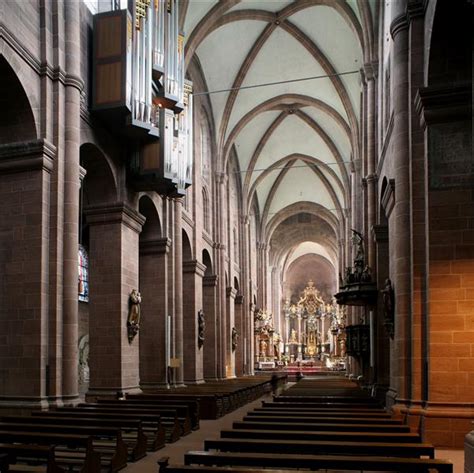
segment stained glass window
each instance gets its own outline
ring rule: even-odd
[[[89,302],[89,277],[88,256],[87,251],[83,245],[79,245],[78,258],[78,297],[79,301],[84,302]]]

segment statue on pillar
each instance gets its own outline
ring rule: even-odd
[[[140,308],[141,300],[141,296],[137,289],[133,289],[130,294],[129,299],[129,312],[127,322],[127,326],[128,338],[130,344],[139,331],[140,322],[141,306]]]

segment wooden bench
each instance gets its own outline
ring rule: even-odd
[[[163,419],[167,419],[165,414],[169,414],[176,413],[173,415],[168,416],[170,417],[178,417],[178,419],[182,428],[182,435],[186,435],[198,427],[193,426],[191,413],[189,407],[185,405],[173,403],[144,402],[140,402],[137,400],[126,400],[98,399],[96,404],[101,405],[121,407],[128,409],[143,409],[141,410],[153,409],[153,411],[159,412]]]
[[[378,413],[372,412],[364,412],[348,410],[330,410],[294,409],[276,409],[263,407],[265,408],[256,408],[246,415],[286,415],[324,417],[352,417],[380,419],[395,419],[392,415],[382,412]],[[401,420],[401,417],[397,418]]]
[[[441,473],[453,473],[453,465],[445,460],[373,456],[325,455],[273,454],[249,453],[237,453],[190,451],[184,455],[185,466],[199,465],[196,469],[202,473],[207,473],[224,471],[238,473],[245,473],[252,470],[246,470],[241,467],[271,468],[271,470],[263,470],[267,472],[277,473],[285,470],[274,470],[273,468],[290,468],[292,472],[296,468],[315,470],[315,469],[329,469],[367,471],[401,471],[405,473],[427,473],[434,469]],[[158,461],[160,468],[160,473],[177,473],[190,471],[186,467],[169,465],[167,458],[163,458]],[[225,465],[225,468],[218,468]]]
[[[319,441],[327,441],[376,442],[399,443],[415,443],[420,442],[420,434],[409,432],[404,433],[382,432],[342,431],[344,430],[334,431],[329,431],[323,430],[319,431],[299,430],[276,430],[237,429],[233,430],[221,430],[221,438],[244,439],[261,439]]]
[[[265,419],[260,421],[236,421],[232,424],[233,429],[246,429],[269,430],[295,430],[318,431],[341,431],[364,432],[392,432],[407,433],[411,431],[408,425],[367,424],[347,423],[320,423],[286,422],[266,422]]]
[[[75,464],[85,461],[86,454],[89,443],[93,437],[87,433],[74,433],[60,429],[55,429],[50,426],[40,426],[20,424],[16,426],[10,424],[4,425],[0,429],[0,442],[12,443],[48,445],[55,445],[57,462],[60,464],[68,463]],[[113,472],[118,471],[127,465],[128,450],[122,439],[120,429],[109,429],[108,433],[104,428],[100,436],[109,438],[109,442],[99,441],[93,441],[94,449],[101,453],[101,464],[105,466],[109,471]]]
[[[0,443],[0,453],[7,455],[8,463],[18,464],[4,471],[32,471],[28,466],[28,461],[33,461],[39,464],[35,471],[41,471],[41,463],[44,463],[46,473],[64,473],[66,469],[57,464],[61,462],[61,455],[56,455],[55,447],[51,445],[38,445],[37,443],[43,440],[43,436],[37,436],[36,442],[30,438],[20,437],[16,436],[13,442],[4,442]],[[82,459],[77,458],[75,463],[79,467],[81,472],[88,473],[101,473],[101,457],[99,453],[94,450],[92,438],[88,437],[85,444],[85,451]],[[81,439],[80,445],[84,446]]]
[[[26,445],[10,444],[0,444],[0,472],[3,473],[11,471],[22,472],[30,472],[28,471],[51,473],[66,473],[66,470],[57,465],[55,458],[55,451],[54,446]]]
[[[163,416],[157,411],[152,408],[143,409],[133,408],[123,408],[111,405],[110,406],[95,404],[80,404],[74,409],[80,409],[82,412],[91,414],[100,413],[111,413],[118,417],[124,414],[133,414],[137,417],[141,415],[160,415],[161,423],[165,429],[166,433],[166,441],[169,443],[173,443],[181,438],[182,428],[177,416],[173,417],[168,417],[164,420]]]
[[[161,423],[161,419],[159,415],[147,414],[138,414],[120,413],[120,415],[109,412],[92,412],[88,410],[83,410],[79,408],[64,407],[48,411],[32,411],[32,416],[63,418],[70,418],[73,424],[77,420],[81,419],[88,420],[94,420],[108,422],[117,423],[117,428],[124,421],[141,422],[142,428],[148,439],[148,450],[155,451],[164,447],[166,438],[165,430]]]
[[[270,413],[250,412],[242,419],[246,421],[283,422],[316,423],[343,423],[366,424],[373,424],[373,423],[389,425],[405,425],[402,419],[363,417],[352,417],[352,415],[330,416],[322,416],[309,414],[307,415],[303,414],[279,413]]]
[[[266,408],[279,409],[306,410],[316,409],[323,410],[331,409],[334,410],[347,410],[364,412],[383,413],[388,413],[383,407],[369,407],[365,404],[349,403],[345,404],[339,403],[324,402],[318,403],[303,402],[299,403],[295,402],[282,402],[262,401],[262,407]]]
[[[433,445],[424,443],[403,443],[340,441],[279,440],[247,439],[234,439],[205,440],[204,445],[204,450],[214,450],[230,452],[275,453],[292,453],[304,455],[310,452],[316,454],[343,454],[385,456],[409,457],[414,458],[424,456],[434,459],[434,449]]]
[[[165,396],[154,396],[144,397],[147,395],[141,394],[137,394],[135,395],[127,395],[125,400],[130,403],[145,404],[154,404],[167,406],[168,404],[175,405],[184,406],[188,407],[192,430],[196,430],[199,429],[200,418],[199,403],[197,400],[190,400],[184,399],[172,398]],[[98,401],[101,399],[99,397]]]
[[[46,431],[46,426],[51,431],[58,431],[70,433],[80,433],[98,437],[111,434],[115,437],[118,428],[121,430],[123,440],[130,448],[130,457],[131,461],[135,461],[144,457],[146,454],[148,439],[144,433],[140,420],[106,420],[93,418],[89,418],[54,417],[50,415],[43,415],[41,416],[4,416],[0,418],[0,429],[4,429],[4,425],[11,424],[17,426],[23,426],[29,430],[38,430]]]

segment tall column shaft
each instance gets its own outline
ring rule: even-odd
[[[411,319],[411,261],[410,238],[410,181],[409,158],[409,117],[408,102],[409,98],[408,65],[408,27],[405,14],[396,17],[391,26],[393,41],[393,108],[394,120],[392,136],[392,150],[393,171],[395,179],[395,205],[389,221],[390,235],[390,243],[394,250],[391,254],[392,259],[390,266],[394,284],[396,317],[395,324],[395,335],[391,363],[391,387],[402,400],[410,397],[409,387],[411,374],[410,369],[411,348],[410,343]]]
[[[66,26],[65,30],[66,68],[67,75],[65,97],[65,139],[64,196],[64,221],[63,302],[63,397],[67,399],[76,398],[78,394],[78,290],[77,286],[78,276],[78,268],[77,264],[78,252],[79,191],[80,187],[79,158],[80,132],[80,55],[80,3],[74,0],[66,0],[64,5]]]
[[[176,375],[175,382],[178,385],[182,385],[184,380],[183,351],[183,273],[182,268],[183,264],[182,233],[182,199],[174,199],[174,257],[175,261],[174,274],[174,286],[175,291],[174,296],[174,331],[173,335],[174,345],[174,355],[179,361],[179,367],[175,368]]]

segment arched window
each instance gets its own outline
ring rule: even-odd
[[[84,302],[89,302],[89,263],[87,251],[83,245],[79,245],[78,258],[78,297],[79,301]]]
[[[210,231],[210,221],[209,200],[208,195],[206,190],[203,186],[202,190],[203,212],[203,222],[204,230],[209,233]]]

